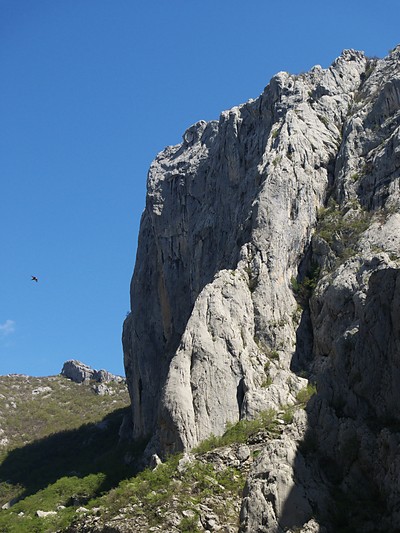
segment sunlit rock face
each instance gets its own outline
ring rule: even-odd
[[[160,153],[150,167],[145,211],[142,216],[136,264],[131,286],[131,311],[124,323],[123,340],[126,373],[132,403],[133,439],[148,439],[148,453],[166,454],[191,448],[211,434],[222,435],[227,423],[253,417],[264,410],[292,404],[309,378],[316,382],[318,392],[280,437],[267,444],[250,471],[241,513],[241,531],[338,531],[340,527],[355,527],[354,531],[396,531],[400,526],[399,382],[399,374],[400,156],[400,47],[381,60],[370,60],[360,52],[347,50],[326,70],[318,66],[299,76],[277,73],[259,98],[222,113],[219,121],[196,123],[183,134],[183,142]]]

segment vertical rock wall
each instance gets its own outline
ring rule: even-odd
[[[307,73],[295,76],[282,72],[274,77],[260,97],[223,113],[218,122],[199,122],[185,132],[182,144],[166,148],[154,161],[149,171],[146,206],[142,219],[135,270],[131,287],[131,312],[124,323],[123,340],[126,372],[132,401],[133,437],[149,439],[148,450],[163,454],[192,447],[211,434],[222,434],[228,422],[254,417],[260,411],[292,403],[308,377],[317,383],[317,393],[280,438],[270,441],[252,466],[245,490],[241,516],[241,532],[400,531],[399,378],[400,157],[400,46],[382,60],[368,60],[362,53],[347,49],[327,70],[317,66]],[[303,289],[311,270],[318,273],[312,298]]]
[[[146,207],[142,218],[136,264],[131,289],[132,310],[124,325],[123,339],[126,369],[131,395],[135,437],[152,437],[155,448],[164,451],[191,447],[212,433],[222,434],[227,422],[233,422],[244,416],[253,416],[260,410],[289,402],[304,383],[290,372],[290,363],[295,347],[297,322],[293,320],[296,304],[291,287],[291,278],[297,276],[298,266],[310,241],[318,209],[322,205],[333,177],[335,158],[341,142],[342,126],[368,61],[361,52],[345,51],[328,70],[316,67],[308,74],[293,76],[283,72],[274,77],[259,98],[223,113],[218,122],[199,122],[185,132],[182,144],[166,148],[151,165],[148,178]]]

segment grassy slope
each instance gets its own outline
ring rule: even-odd
[[[89,384],[78,384],[61,376],[55,376],[39,378],[17,375],[0,376],[0,426],[5,432],[10,442],[7,449],[21,446],[57,432],[79,428],[82,424],[99,422],[106,415],[119,408],[124,408],[130,404],[125,384],[111,383],[107,386],[113,390],[114,394],[102,396],[96,395]]]
[[[226,464],[224,468],[210,460],[207,451],[220,447],[228,447],[235,443],[246,442],[249,436],[262,431],[274,436],[280,433],[275,412],[262,413],[257,420],[240,422],[228,428],[224,436],[209,438],[198,447],[195,460],[183,470],[177,467],[180,456],[174,456],[155,470],[148,469],[134,476],[133,465],[125,465],[124,458],[128,452],[131,457],[141,452],[140,446],[134,450],[131,443],[119,443],[118,429],[129,404],[129,397],[123,384],[109,384],[115,393],[108,396],[96,396],[89,385],[79,385],[59,376],[44,378],[34,378],[23,376],[0,376],[0,424],[4,431],[0,439],[8,438],[10,442],[0,457],[0,505],[17,498],[10,509],[0,510],[0,531],[4,533],[53,532],[67,529],[72,532],[89,531],[91,527],[118,525],[145,532],[154,525],[183,533],[194,533],[205,530],[200,525],[200,516],[210,511],[224,526],[237,527],[242,490],[245,480],[245,471]],[[315,390],[306,388],[297,405],[280,414],[289,424],[293,409],[302,407]],[[36,510],[57,512],[45,518],[36,517]],[[89,510],[81,513],[77,510],[83,506]],[[49,387],[35,394],[39,387]],[[251,454],[259,453],[255,447]]]
[[[99,396],[94,393],[90,385],[80,385],[60,376],[37,378],[22,376],[1,376],[0,381],[0,426],[2,430],[0,438],[4,442],[0,449],[0,506],[15,498],[19,500],[11,509],[0,511],[0,532],[54,531],[56,527],[67,525],[75,511],[76,506],[114,486],[129,473],[129,468],[122,462],[127,447],[118,443],[118,429],[130,402],[125,384],[111,383],[107,385],[114,393],[110,395]],[[57,505],[65,505],[66,509],[60,511],[57,521],[47,525],[34,515],[37,510],[54,511]]]

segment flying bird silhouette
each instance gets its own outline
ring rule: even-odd
[[[37,282],[38,282],[38,278],[35,276],[31,276],[31,280]]]

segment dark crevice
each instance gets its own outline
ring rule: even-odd
[[[244,378],[241,378],[237,387],[236,397],[237,399],[239,414],[239,418],[241,418],[242,408],[242,406],[245,394],[244,385]]]

